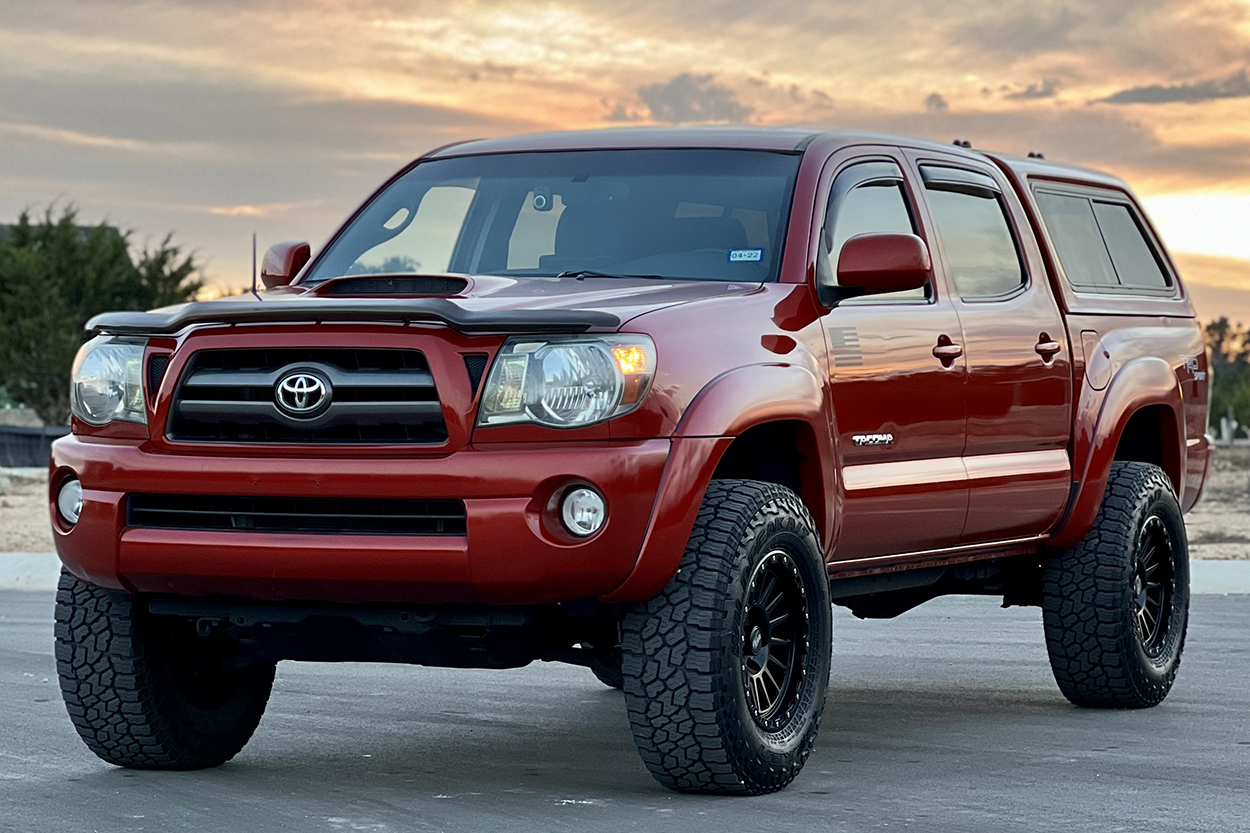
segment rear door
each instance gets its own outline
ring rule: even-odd
[[[1072,415],[1072,369],[1066,331],[1045,272],[1039,248],[1017,197],[995,166],[956,156],[928,152],[912,155],[940,241],[935,254],[954,292],[953,304],[960,321],[963,351],[968,370],[966,443],[963,454],[969,489],[969,509],[961,538],[968,544],[1035,536],[1047,531],[1060,516],[1068,498],[1071,481],[1068,447]]]
[[[833,559],[843,561],[937,549],[957,544],[963,529],[968,497],[961,455],[965,441],[964,386],[966,375],[965,361],[947,348],[961,336],[957,314],[947,288],[931,277],[929,285],[920,290],[842,301],[822,316],[828,347],[828,374],[842,477],[839,533]],[[930,242],[933,231],[917,210],[920,182],[906,172],[906,162],[897,148],[884,149],[867,157],[864,148],[831,161],[833,177],[823,202],[826,210],[817,243],[816,268],[817,287],[835,285],[837,259],[846,240],[858,234],[877,232],[914,233]]]

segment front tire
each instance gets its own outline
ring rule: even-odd
[[[71,720],[86,745],[103,760],[119,766],[141,769],[191,770],[219,766],[234,757],[249,740],[264,713],[274,677],[274,665],[261,663],[234,670],[222,666],[223,653],[210,636],[197,637],[192,624],[175,620],[161,622],[127,594],[96,587],[63,571],[59,584],[56,608],[56,657],[62,693]]]
[[[626,703],[636,745],[648,770],[662,785],[684,792],[757,795],[782,789],[797,776],[815,743],[826,695],[831,660],[832,612],[826,568],[813,521],[797,495],[782,486],[754,481],[726,480],[710,484],[677,573],[658,597],[629,611],[623,623],[623,672]]]
[[[1189,600],[1189,570],[1186,535],[1181,511],[1168,477],[1158,466],[1135,462],[1114,462],[1103,501],[1093,528],[1076,547],[1046,559],[1043,577],[1043,613],[1047,645],[1054,676],[1064,696],[1078,706],[1109,708],[1142,708],[1155,706],[1167,696],[1178,671],[1187,627]]]

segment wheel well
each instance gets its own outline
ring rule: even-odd
[[[1180,450],[1177,446],[1177,428],[1174,412],[1166,405],[1145,406],[1133,413],[1120,436],[1114,457],[1115,461],[1127,461],[1149,463],[1161,467],[1171,480],[1177,495],[1181,495],[1181,459]]]
[[[812,516],[818,530],[824,530],[827,513],[820,457],[814,431],[808,423],[796,419],[766,423],[753,426],[738,436],[724,453],[713,474],[714,479],[748,479],[764,481],[784,486],[798,494]]]

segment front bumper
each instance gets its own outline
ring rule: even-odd
[[[710,471],[705,471],[715,442],[685,442],[659,439],[615,442],[468,446],[442,457],[382,458],[228,456],[152,453],[144,442],[69,436],[53,444],[51,498],[65,477],[74,473],[84,485],[82,517],[71,529],[53,515],[58,554],[72,573],[98,585],[142,593],[342,602],[444,602],[537,603],[592,598],[630,599],[612,593],[625,585],[649,595],[666,567],[644,584],[637,579],[645,541],[664,550],[660,563],[675,566],[672,547],[683,543]],[[466,502],[467,535],[286,534],[266,532],[131,528],[126,525],[126,495],[136,493],[295,497],[454,498]],[[598,534],[582,542],[562,533],[550,512],[552,497],[574,483],[590,483],[603,493],[609,520]],[[657,514],[657,495],[680,493],[680,505]],[[671,457],[680,463],[675,476],[665,476]]]

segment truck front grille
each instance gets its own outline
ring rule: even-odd
[[[241,496],[132,494],[127,501],[127,523],[129,527],[195,530],[228,530],[253,532],[294,533],[424,535],[466,535],[466,509],[462,500],[448,500]]]
[[[440,444],[447,441],[447,430],[435,385],[425,356],[420,351],[390,349],[286,348],[255,350],[205,350],[196,353],[189,362],[175,392],[166,433],[174,441],[205,442],[312,444]],[[278,386],[294,374],[308,374],[323,382],[328,404],[307,414],[296,413],[279,406]]]

